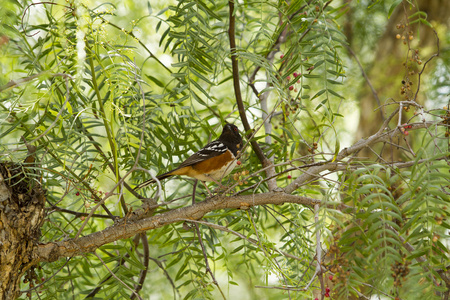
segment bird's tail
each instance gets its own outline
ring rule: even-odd
[[[135,191],[147,186],[148,186],[156,182],[153,178],[152,178],[138,185],[134,188]],[[170,173],[172,172],[168,172],[160,175],[156,177],[159,181],[167,178],[172,176],[174,175]]]

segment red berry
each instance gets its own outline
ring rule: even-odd
[[[295,78],[298,77],[298,73],[296,72],[294,72],[293,75]]]
[[[327,287],[326,289],[326,293],[329,293],[331,291],[330,288]]]
[[[326,297],[330,297],[329,293],[325,293],[324,297],[325,296]]]
[[[316,297],[314,300],[318,300],[320,299]]]
[[[238,160],[236,163],[238,164],[236,165],[241,165],[241,161]]]
[[[281,56],[280,54],[280,59],[283,59],[284,57],[283,53]]]
[[[404,135],[408,136],[406,135],[409,135],[409,133],[410,132],[406,131],[405,130]]]
[[[293,177],[290,175],[288,175],[287,178],[290,179]]]
[[[293,90],[294,88],[295,87],[291,86],[290,85],[289,90]]]
[[[300,83],[300,80],[298,80],[297,83]]]
[[[329,275],[329,280],[333,280],[333,276],[331,275]]]
[[[77,191],[76,196],[79,196],[81,194],[78,192]]]
[[[290,80],[292,78],[289,76],[287,76],[287,80]]]

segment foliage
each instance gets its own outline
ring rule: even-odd
[[[342,29],[343,18],[351,5],[333,1],[291,1],[236,2],[233,22],[227,1],[178,0],[171,3],[135,2],[95,3],[73,1],[33,2],[4,0],[0,49],[0,157],[2,161],[23,161],[28,154],[21,137],[37,147],[38,164],[31,166],[41,175],[32,177],[47,190],[48,218],[42,229],[42,243],[61,241],[96,232],[114,224],[108,214],[126,218],[147,203],[131,192],[131,187],[151,177],[147,170],[155,175],[173,167],[218,135],[224,122],[242,125],[232,79],[239,76],[246,116],[256,132],[253,138],[275,166],[277,186],[284,189],[318,166],[328,166],[300,184],[292,194],[321,200],[320,213],[316,214],[310,207],[296,204],[254,206],[248,210],[213,210],[197,222],[178,222],[100,247],[94,253],[43,263],[35,271],[42,281],[22,285],[22,290],[30,290],[30,298],[57,299],[91,295],[103,300],[137,297],[133,290],[142,297],[197,299],[225,297],[315,299],[327,286],[338,300],[361,295],[386,295],[414,300],[419,293],[426,299],[435,299],[449,290],[442,278],[449,263],[448,236],[449,175],[448,108],[442,110],[443,103],[408,105],[418,113],[410,118],[412,143],[408,142],[408,125],[395,124],[400,115],[388,124],[394,140],[385,139],[383,151],[401,151],[406,161],[391,161],[379,152],[375,158],[339,157],[354,131],[353,83],[362,84],[361,76],[349,68],[348,43]],[[206,190],[200,185],[194,188],[191,180],[177,178],[164,184],[161,192],[156,186],[145,189],[142,194],[161,203],[152,214],[157,215],[206,199]],[[251,147],[247,146],[233,175],[223,181],[229,188],[228,195],[269,193],[268,178]],[[445,52],[429,81],[440,83],[434,88],[426,85],[429,96],[448,100],[445,90],[449,54]],[[233,73],[228,29],[235,22],[239,74]],[[373,7],[358,6],[360,14],[388,15],[391,3],[375,3]],[[325,254],[322,258],[324,274],[316,274],[317,244],[321,240]],[[99,208],[91,219],[86,217],[93,207],[106,199],[103,211]],[[386,105],[399,105],[398,101],[389,101]],[[273,286],[286,289],[264,289]],[[448,34],[441,42],[448,43]]]

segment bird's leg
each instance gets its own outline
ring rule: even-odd
[[[210,180],[214,182],[220,186],[221,186],[221,183],[216,180],[208,174],[203,174],[210,179]]]
[[[208,192],[210,197],[212,197],[212,193],[211,192],[204,181],[201,181],[201,182],[205,187]]]
[[[206,174],[204,175],[207,176],[214,182],[218,185],[220,186],[214,190],[214,192],[218,192],[223,191],[227,189],[227,187],[225,186],[220,182],[211,177],[210,175]]]

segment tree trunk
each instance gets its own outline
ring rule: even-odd
[[[7,299],[15,299],[20,296],[20,281],[25,272],[29,272],[25,278],[25,281],[30,282],[30,287],[36,278],[32,269],[35,264],[32,257],[40,238],[41,234],[40,229],[43,223],[45,215],[44,209],[45,201],[45,195],[39,184],[34,180],[35,176],[27,176],[26,172],[31,172],[21,165],[8,163],[1,163],[0,168],[0,276],[0,300]]]

